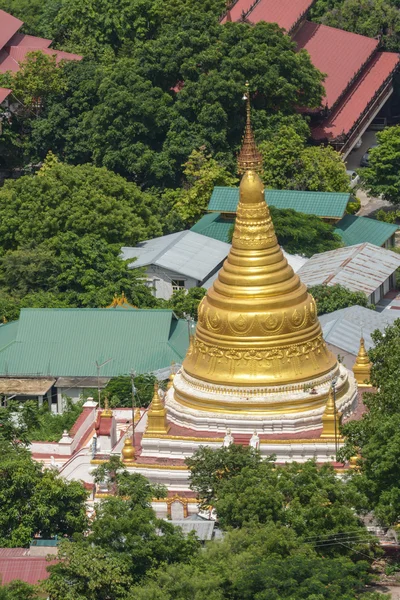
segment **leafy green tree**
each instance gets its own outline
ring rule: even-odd
[[[319,14],[318,20],[324,24],[370,37],[375,38],[379,37],[382,45],[385,50],[394,51],[399,51],[400,47],[400,14],[396,0],[337,0],[327,3],[323,6],[323,1],[319,0],[316,5],[314,14]]]
[[[176,190],[176,197],[175,208],[186,226],[191,226],[202,216],[206,209],[210,199],[214,186],[232,186],[237,183],[237,179],[231,176],[227,169],[219,164],[211,155],[206,154],[204,146],[197,150],[193,150],[184,166],[184,171],[185,181],[182,189]]]
[[[368,352],[373,365],[371,372],[371,382],[375,389],[373,393],[364,393],[363,400],[368,409],[360,420],[347,423],[343,428],[343,434],[347,437],[343,453],[346,459],[359,454],[358,467],[352,478],[352,483],[365,495],[367,508],[371,509],[382,524],[389,525],[397,524],[400,519],[400,473],[399,469],[400,459],[400,412],[398,400],[398,382],[400,374],[400,320],[396,320],[394,324],[386,328],[383,333],[378,330],[373,333],[374,348]]]
[[[21,404],[20,402],[12,400],[8,402],[8,409],[3,409],[9,416],[11,422],[19,424],[14,433],[14,439],[20,439],[30,441],[59,441],[64,430],[70,430],[82,411],[83,401],[73,402],[68,398],[64,398],[64,410],[62,414],[53,414],[49,409],[48,405],[44,404],[43,407],[38,407],[37,400],[28,400]]]
[[[0,600],[34,600],[40,597],[37,589],[33,586],[21,581],[15,580],[6,585],[2,586],[0,580]]]
[[[29,115],[37,117],[43,109],[47,98],[52,95],[61,95],[66,91],[67,87],[63,73],[62,65],[57,66],[56,55],[49,56],[38,50],[32,52],[28,52],[26,58],[20,65],[20,69],[14,73],[10,71],[0,76],[0,85],[4,87],[8,87],[12,89],[12,95],[19,105],[23,107],[25,115]]]
[[[108,397],[111,407],[132,407],[132,380],[130,376],[120,376],[112,378],[102,392],[102,398]],[[134,377],[135,394],[134,401],[136,407],[148,407],[151,401],[154,393],[154,384],[157,379],[152,373],[138,375]]]
[[[355,305],[366,307],[369,307],[367,296],[362,292],[354,292],[339,284],[331,285],[320,284],[309,288],[308,292],[312,295],[316,302],[317,310],[317,314],[321,315],[332,312],[337,310]]]
[[[346,557],[327,558],[317,554],[310,545],[302,543],[295,535],[293,530],[270,524],[253,528],[247,528],[229,532],[222,541],[209,543],[204,552],[192,559],[189,564],[168,566],[152,573],[144,583],[132,589],[129,600],[221,600],[293,600],[338,600],[363,599],[378,600],[379,594],[370,596],[362,594],[370,580],[368,561],[354,562]]]
[[[130,585],[141,580],[149,570],[162,565],[187,562],[197,552],[198,544],[193,536],[184,537],[182,530],[163,520],[157,519],[151,507],[151,498],[166,495],[166,490],[161,486],[153,486],[140,474],[129,474],[118,459],[104,465],[93,474],[96,480],[107,480],[114,486],[115,496],[105,499],[97,509],[96,516],[91,525],[90,535],[74,543],[66,542],[61,546],[61,556],[65,559],[50,568],[50,578],[44,585],[52,600],[71,599],[97,600],[101,598],[111,598],[122,599],[127,597]],[[81,558],[86,555],[92,558],[89,562]]]
[[[200,447],[192,456],[187,458],[185,461],[190,471],[190,484],[192,489],[196,491],[202,508],[207,508],[215,503],[217,496],[217,491],[222,479],[227,480],[239,473],[247,466],[254,467],[260,463],[261,457],[259,453],[249,446],[232,445],[227,448],[223,447],[217,450],[212,449],[206,446]]]
[[[41,465],[33,460],[28,451],[20,447],[16,448],[5,442],[1,442],[0,472],[0,498],[2,509],[0,517],[0,544],[4,547],[27,546],[35,533],[40,532],[44,537],[70,535],[76,532],[81,532],[85,530],[87,525],[85,505],[87,494],[82,484],[76,481],[67,481],[61,477],[54,470],[42,470]]]
[[[368,190],[371,195],[380,196],[396,205],[400,203],[400,125],[387,128],[377,134],[378,146],[370,150],[369,155],[369,165],[360,171],[363,186]]]
[[[172,309],[179,318],[185,318],[188,314],[193,319],[197,320],[197,313],[199,304],[206,293],[206,289],[201,287],[195,287],[188,290],[176,290],[168,301],[167,306]]]
[[[349,182],[344,161],[340,154],[329,147],[306,147],[305,138],[301,135],[291,126],[281,126],[270,139],[261,143],[260,148],[263,158],[263,169],[262,178],[267,187],[278,189],[286,189],[331,192],[349,192]]]

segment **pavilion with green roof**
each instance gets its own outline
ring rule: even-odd
[[[0,325],[0,394],[30,397],[46,396],[50,403],[58,404],[63,394],[76,399],[83,389],[97,387],[97,376],[101,375],[103,385],[112,377],[129,374],[154,373],[162,379],[169,377],[171,362],[181,363],[186,353],[189,343],[188,325],[186,320],[178,319],[172,311],[167,309],[119,310],[83,308],[50,309],[21,309],[20,320]],[[98,371],[97,365],[103,365]]]

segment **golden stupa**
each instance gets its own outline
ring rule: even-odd
[[[372,364],[370,360],[367,352],[365,348],[365,342],[363,337],[361,337],[359,351],[355,363],[353,367],[353,372],[357,381],[359,387],[371,387],[370,381],[370,377]]]
[[[219,414],[264,416],[303,413],[296,419],[304,424],[305,412],[318,410],[309,420],[308,428],[320,425],[332,379],[337,378],[337,399],[344,397],[348,389],[347,370],[342,369],[324,342],[314,300],[286,260],[278,243],[264,194],[264,186],[256,171],[260,169],[260,155],[255,144],[250,122],[249,96],[247,91],[247,124],[241,152],[238,158],[239,171],[245,171],[240,184],[240,195],[231,249],[216,280],[199,305],[197,327],[181,369],[174,379],[173,388],[167,396],[167,405],[170,419],[182,425],[212,428],[213,416]],[[201,415],[208,412],[207,420]]]

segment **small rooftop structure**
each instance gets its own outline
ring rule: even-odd
[[[360,306],[351,306],[319,317],[322,328],[325,341],[330,345],[340,350],[352,355],[352,363],[359,350],[361,334],[364,338],[367,351],[374,346],[372,339],[372,333],[376,330],[384,331],[387,326],[392,325],[399,316],[394,310],[392,314],[390,311],[382,313]]]
[[[386,249],[367,243],[363,243],[314,255],[306,264],[301,267],[298,273],[302,281],[309,287],[321,284],[331,285],[339,284],[353,291],[359,291],[365,293],[371,303],[376,304],[391,289],[395,287],[395,270],[400,267],[400,255]]]
[[[399,229],[397,225],[387,223],[366,217],[361,217],[353,215],[346,215],[336,224],[335,233],[339,234],[346,246],[354,245],[366,242],[379,246],[388,248],[395,245],[395,232]]]
[[[156,297],[168,299],[176,289],[189,289],[193,287],[200,286],[212,275],[218,271],[229,252],[230,246],[226,243],[200,234],[193,231],[182,231],[142,242],[135,247],[122,247],[122,258],[128,260],[137,257],[129,266],[133,268],[146,266],[147,280],[152,283]]]
[[[265,196],[268,205],[273,206],[279,209],[291,209],[308,214],[316,215],[326,219],[339,220],[344,216],[347,205],[350,199],[350,193],[326,192],[316,192],[292,190],[281,190],[265,189]],[[239,189],[234,187],[215,186],[208,207],[208,211],[224,213],[236,213],[237,206],[239,199]]]

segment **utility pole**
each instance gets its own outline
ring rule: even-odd
[[[101,401],[100,382],[100,370],[103,366],[107,364],[113,360],[113,358],[111,358],[100,364],[96,360],[95,362],[97,370],[97,381],[98,395],[98,399],[99,409],[101,409]]]
[[[136,373],[133,369],[131,372],[132,393],[132,443],[134,448],[135,446],[134,434],[135,432],[135,396],[136,390],[134,381]]]

